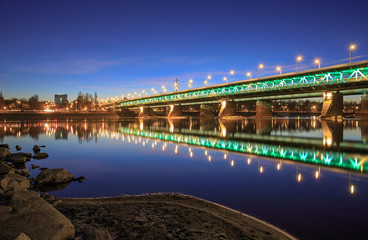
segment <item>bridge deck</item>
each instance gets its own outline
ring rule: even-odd
[[[123,101],[120,103],[120,107],[134,107],[144,105],[155,105],[175,103],[200,102],[212,101],[225,98],[238,99],[240,98],[245,99],[269,96],[276,97],[280,95],[291,95],[304,94],[328,91],[337,91],[357,89],[362,93],[368,91],[368,61],[363,61],[352,64],[345,64],[299,72],[248,80],[244,80],[225,84],[221,84],[212,86],[180,91],[176,92],[156,95]]]

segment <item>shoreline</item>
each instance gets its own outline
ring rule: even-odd
[[[155,194],[128,195],[108,197],[88,198],[58,198],[62,202],[55,207],[74,224],[76,234],[76,239],[90,238],[94,231],[109,233],[112,239],[199,239],[242,239],[246,238],[263,239],[289,239],[293,240],[298,239],[283,230],[271,224],[254,217],[227,207],[223,205],[203,199],[188,195],[177,193],[153,193]]]

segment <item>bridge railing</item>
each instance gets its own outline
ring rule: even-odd
[[[364,81],[368,81],[368,67],[360,67],[358,68],[341,70],[339,71],[332,71],[323,73],[307,74],[303,76],[286,77],[279,79],[250,82],[242,81],[238,84],[216,87],[202,89],[170,94],[156,96],[121,102],[121,107],[126,107],[130,106],[172,102],[205,98],[212,97],[235,96],[240,94],[244,94],[271,91],[276,91],[318,86],[334,85]]]

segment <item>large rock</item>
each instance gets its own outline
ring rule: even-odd
[[[0,175],[4,175],[10,172],[11,171],[13,171],[13,174],[16,170],[16,169],[10,166],[9,165],[7,162],[0,162]]]
[[[46,153],[45,153],[41,152],[43,153],[37,153],[33,155],[33,158],[36,159],[45,159],[49,157],[50,156]]]
[[[31,158],[32,157],[32,153],[19,152],[17,153],[12,153],[11,156],[19,155],[24,156],[28,158]]]
[[[36,185],[44,185],[61,184],[70,182],[74,180],[74,175],[65,169],[45,169],[36,177],[35,182]]]
[[[8,148],[4,147],[0,147],[0,160],[4,160],[8,158],[11,154]]]
[[[6,175],[0,176],[0,193],[4,193],[11,194],[19,191],[23,191],[28,189],[30,188],[30,184],[29,180],[25,177],[15,173],[9,173]]]
[[[17,154],[15,154],[11,156],[10,161],[11,162],[15,164],[19,164],[24,163],[27,161],[27,157],[23,156],[25,155]]]
[[[31,240],[27,235],[22,232],[22,233],[19,234],[15,240]]]
[[[0,239],[5,240],[13,240],[23,232],[25,234],[31,239],[46,240],[65,240],[73,238],[75,234],[74,227],[68,219],[40,197],[38,192],[33,191],[21,191],[23,192],[18,192],[13,195],[10,202],[10,207],[14,208],[12,212],[0,215],[0,224],[1,228],[0,235]]]
[[[33,149],[34,153],[36,153],[40,152],[41,149],[40,148],[38,145],[34,145]]]

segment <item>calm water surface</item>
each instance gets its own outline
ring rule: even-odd
[[[46,145],[45,151],[51,156],[45,160],[32,160],[26,165],[29,169],[31,163],[50,168],[65,168],[77,176],[88,176],[87,180],[82,183],[74,182],[64,189],[52,192],[57,197],[94,197],[162,192],[179,192],[210,200],[249,214],[273,224],[302,239],[365,239],[368,220],[368,162],[368,122],[355,120],[336,122],[321,121],[314,118],[277,118],[270,120],[257,121],[253,119],[234,121],[222,121],[193,119],[177,120],[83,121],[62,121],[54,120],[32,121],[0,121],[0,132],[1,142],[10,144],[12,152],[16,144],[20,144],[25,152],[30,152],[34,144]],[[34,177],[41,171],[35,169],[30,171]]]

